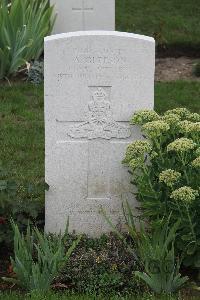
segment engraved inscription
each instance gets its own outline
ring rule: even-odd
[[[126,62],[126,57],[120,56],[90,56],[80,55],[75,57],[75,63],[84,64],[121,64]]]
[[[76,70],[74,70],[73,74],[71,68],[69,71],[71,72],[67,73],[62,73],[58,74],[57,78],[58,82],[61,82],[67,79],[82,79],[86,80],[97,79],[102,79],[105,81],[111,81],[112,79],[112,75],[104,73],[100,73],[108,70],[112,68],[106,67],[99,67],[98,70],[98,74],[97,72],[93,72],[89,70],[88,71],[88,72],[81,70],[79,72]],[[117,69],[116,72],[115,79],[118,79],[124,81],[130,80],[130,78],[129,74],[123,73],[117,73]]]
[[[101,49],[96,47],[87,46],[89,47],[83,48],[73,48],[75,60],[74,58],[74,63],[83,64],[87,64],[108,65],[112,65],[116,64],[123,65],[127,63],[127,59],[126,50],[124,49],[117,48],[109,49],[105,48]]]
[[[131,132],[129,127],[121,124],[113,119],[113,116],[111,106],[108,95],[103,87],[96,87],[95,91],[92,92],[92,100],[88,104],[88,111],[87,120],[80,124],[74,125],[69,128],[68,135],[73,138],[80,138],[95,139],[100,138],[110,140],[108,139],[115,138],[122,139],[127,138],[131,136]]]
[[[126,49],[120,48],[113,48],[113,49],[93,47],[89,45],[83,48],[73,48],[73,56],[69,64],[64,67],[64,71],[58,74],[57,78],[59,82],[63,83],[66,79],[73,80],[79,79],[84,81],[91,80],[101,80],[101,86],[110,86],[112,83],[113,74],[115,74],[115,80],[125,81],[129,81],[129,82],[134,80],[130,75],[130,66],[127,61],[127,53]]]

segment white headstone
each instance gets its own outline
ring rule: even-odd
[[[96,31],[62,34],[45,38],[45,117],[46,139],[46,181],[50,187],[46,195],[46,232],[58,232],[65,229],[68,216],[70,221],[70,231],[74,230],[78,233],[82,232],[94,236],[110,231],[110,227],[99,212],[101,206],[105,209],[115,224],[120,224],[122,220],[122,212],[121,207],[122,201],[128,200],[131,204],[135,201],[132,192],[132,187],[127,169],[121,164],[127,145],[135,139],[142,138],[139,131],[135,126],[129,127],[129,121],[131,116],[136,110],[153,108],[154,100],[154,81],[155,47],[154,38],[125,33],[100,31]]]
[[[53,32],[54,34],[84,30],[115,30],[115,0],[51,0],[51,4],[55,5],[55,12],[57,15],[57,17]]]

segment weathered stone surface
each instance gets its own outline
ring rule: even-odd
[[[70,219],[70,230],[96,236],[111,230],[99,212],[100,206],[106,210],[114,223],[120,225],[122,221],[121,202],[127,200],[134,205],[133,187],[130,183],[130,179],[127,170],[121,163],[127,146],[132,140],[142,138],[139,130],[134,126],[130,127],[129,120],[134,111],[139,109],[152,108],[154,100],[154,70],[155,44],[152,38],[126,33],[98,31],[62,34],[45,38],[45,108],[46,158],[46,182],[50,185],[50,189],[46,194],[46,230],[50,232],[64,231],[68,215]]]
[[[55,34],[69,32],[84,30],[115,30],[115,0],[51,0],[51,4],[55,5],[55,13],[57,14],[57,18],[53,32]]]

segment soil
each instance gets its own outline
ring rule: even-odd
[[[173,57],[170,57],[166,58],[157,58],[156,61],[156,67],[155,80],[158,81],[164,81],[185,80],[191,80],[200,81],[200,77],[196,77],[193,73],[193,69],[196,63],[200,60],[196,58],[184,57],[175,58]]]
[[[200,44],[193,45],[193,47],[190,43],[190,45],[178,44],[166,45],[168,44],[164,44],[162,45],[157,45],[156,48],[156,57],[160,58],[175,57],[177,58],[180,57],[184,56],[194,58],[200,58]]]

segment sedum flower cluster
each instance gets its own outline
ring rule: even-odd
[[[200,168],[200,156],[199,156],[194,160],[192,161],[191,165],[195,168]]]
[[[167,147],[167,151],[170,152],[170,151],[179,152],[186,152],[192,150],[196,147],[196,143],[191,139],[185,138],[179,138],[169,144]]]
[[[190,126],[190,132],[194,133],[198,133],[196,132],[200,133],[200,122],[195,122],[196,123],[192,123]]]
[[[197,147],[196,154],[196,155],[200,156],[200,146],[198,149]]]
[[[147,141],[137,140],[139,141],[135,141],[128,146],[126,151],[125,158],[123,162],[125,163],[129,163],[130,161],[134,159],[138,160],[140,157],[140,159],[144,157],[144,155],[151,152],[152,148],[151,144]]]
[[[177,126],[180,132],[183,133],[190,133],[191,129],[191,125],[193,124],[192,122],[187,120],[183,120],[183,121],[178,122]]]
[[[191,114],[187,117],[187,121],[188,120],[192,122],[200,122],[200,114],[194,113],[189,113]]]
[[[187,118],[187,120],[194,122],[200,122],[200,114],[196,113],[190,113],[190,114]]]
[[[162,182],[166,184],[168,187],[172,187],[180,178],[181,177],[181,173],[171,169],[169,169],[162,171],[159,175],[159,182],[162,183]]]
[[[133,170],[134,170],[140,167],[143,163],[143,159],[141,158],[135,158],[131,159],[129,163],[129,167]]]
[[[185,187],[182,187],[173,191],[171,194],[170,198],[171,198],[177,201],[181,201],[187,204],[189,204],[194,201],[197,196],[199,196],[199,194],[197,190],[195,190],[188,186],[183,186]]]
[[[181,122],[181,117],[179,115],[172,113],[168,114],[167,114],[162,117],[162,120],[169,124],[170,126],[173,125],[177,124],[180,120]]]
[[[200,132],[200,122],[192,122],[187,120],[183,120],[185,121],[182,121],[178,123],[178,127],[181,133],[196,133]]]
[[[133,116],[131,120],[131,124],[143,125],[147,123],[147,122],[156,121],[154,120],[159,120],[160,118],[160,116],[153,110],[141,110],[137,112],[133,115]]]
[[[181,119],[185,119],[189,118],[190,114],[191,115],[190,111],[185,108],[178,108],[170,110],[169,110],[165,112],[164,116],[168,115],[173,114],[179,115]]]
[[[156,151],[152,151],[150,154],[151,159],[154,159],[158,157],[159,156],[157,152]]]
[[[149,122],[142,126],[142,129],[149,138],[155,138],[160,136],[167,132],[170,128],[169,124],[164,121],[160,120],[156,121]]]

